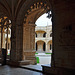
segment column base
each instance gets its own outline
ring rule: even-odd
[[[35,65],[33,64],[37,64],[35,55],[36,51],[32,51],[28,50],[29,51],[24,51],[24,60],[31,60],[30,64]]]

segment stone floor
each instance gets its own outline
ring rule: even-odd
[[[34,71],[41,72],[42,72],[42,66],[40,65],[26,65],[24,66],[24,65],[20,67],[22,68]]]
[[[0,75],[44,75],[42,73],[38,72],[25,69],[20,68],[12,67],[6,65],[4,66],[0,66]]]

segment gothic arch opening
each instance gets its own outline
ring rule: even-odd
[[[36,43],[35,44],[35,39],[37,39],[39,41],[38,38],[41,38],[40,41],[42,38],[45,39],[44,37],[46,37],[46,28],[44,32],[44,29],[43,31],[41,30],[42,28],[38,30],[37,28],[37,30],[35,29],[36,25],[35,23],[36,21],[42,14],[47,13],[48,13],[46,17],[49,18],[53,17],[52,16],[50,12],[50,7],[45,3],[47,2],[37,2],[32,5],[30,7],[25,14],[24,18],[23,29],[23,36],[24,34],[23,39],[23,60],[27,59],[25,54],[29,51],[29,52],[34,51],[32,52],[36,53],[35,49],[37,49],[37,52],[42,52],[40,53],[45,52],[46,52],[46,48],[47,50],[46,46],[47,47],[45,42],[41,42],[44,40],[41,41]],[[40,42],[44,44],[40,47],[38,45],[38,43],[40,43]],[[34,37],[37,36],[37,38]],[[36,35],[35,33],[36,30]],[[37,48],[39,47],[39,49]],[[25,37],[26,36],[28,37]]]
[[[10,40],[11,36],[11,20],[8,20],[10,19],[6,16],[0,16],[0,53],[1,57],[0,57],[3,61],[4,60],[3,55],[4,51],[6,54],[6,59],[10,59],[10,55],[11,45],[11,38]]]

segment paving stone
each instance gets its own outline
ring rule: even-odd
[[[4,66],[0,66],[0,75],[44,75],[42,73],[33,71],[28,70],[20,68],[12,67],[6,65]]]

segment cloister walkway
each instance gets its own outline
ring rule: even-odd
[[[11,67],[6,65],[4,66],[0,66],[0,75],[44,75],[42,73],[29,70],[20,68],[15,67]]]

